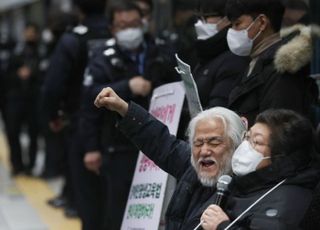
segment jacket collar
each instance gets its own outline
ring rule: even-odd
[[[274,60],[275,68],[279,73],[283,73],[287,72],[293,74],[300,70],[310,62],[312,57],[312,48],[313,50],[312,41],[312,35],[313,31],[310,26],[297,25],[292,27],[284,29],[280,32],[282,37],[285,42],[277,51]]]
[[[200,59],[200,61],[207,61],[212,59],[216,57],[222,53],[229,50],[229,49],[226,38],[228,29],[230,27],[227,27],[222,30],[217,33],[217,34],[210,38],[205,40],[197,40],[196,42],[196,46],[197,54]]]

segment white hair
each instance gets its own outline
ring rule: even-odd
[[[217,119],[221,120],[224,126],[224,134],[228,137],[230,138],[232,147],[232,152],[241,144],[243,135],[246,130],[246,127],[244,123],[238,115],[234,112],[226,108],[220,107],[214,107],[203,111],[198,114],[190,121],[188,129],[189,142],[192,148],[193,148],[193,142],[195,131],[196,126],[199,121],[204,120],[213,119]]]

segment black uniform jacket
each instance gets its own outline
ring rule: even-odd
[[[91,15],[82,20],[82,24],[63,34],[58,43],[52,55],[43,88],[43,103],[46,119],[52,120],[58,118],[58,110],[62,110],[73,118],[78,114],[80,106],[81,91],[84,71],[88,60],[88,44],[89,40],[106,39],[110,37],[108,30],[108,20],[102,15]]]

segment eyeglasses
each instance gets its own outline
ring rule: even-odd
[[[269,146],[269,144],[263,143],[263,141],[256,138],[258,137],[252,137],[250,131],[247,131],[243,133],[242,140],[243,141],[245,140],[249,142],[252,147],[254,148],[258,146]]]
[[[201,147],[206,143],[211,147],[216,147],[222,143],[224,139],[221,137],[209,137],[207,138],[203,138],[194,140],[193,142],[193,146],[196,147]]]

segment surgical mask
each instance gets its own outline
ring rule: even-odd
[[[123,30],[120,31],[115,34],[116,40],[117,40],[117,44],[122,48],[128,50],[133,50],[139,47],[142,43],[144,38],[143,36],[143,32],[142,28],[138,27],[140,28],[130,28]]]
[[[232,161],[231,161],[233,173],[239,176],[247,175],[248,174],[256,170],[257,167],[261,161],[265,159],[269,159],[271,157],[264,157],[263,154],[255,150],[250,144],[247,140],[244,140],[238,147],[235,151],[232,157]]]
[[[223,19],[222,19],[215,23],[216,24],[211,23],[207,23],[202,21],[203,20],[198,20],[194,25],[198,40],[205,40],[211,37],[212,37],[219,32],[217,26]]]
[[[249,29],[250,29],[257,19],[258,17],[249,25],[250,26],[246,29],[240,30],[235,30],[231,28],[229,28],[227,35],[227,40],[229,48],[233,53],[239,56],[249,56],[252,50],[254,40],[260,35],[262,31],[259,31],[257,35],[252,39],[249,38],[248,33]]]

